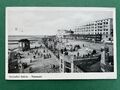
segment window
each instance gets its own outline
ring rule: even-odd
[[[61,58],[61,63],[63,63],[63,60]]]
[[[108,24],[108,22],[105,23]]]
[[[63,65],[61,63],[61,68],[63,68]]]

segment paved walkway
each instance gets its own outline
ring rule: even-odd
[[[26,61],[29,65],[29,67],[25,69],[24,68],[24,73],[29,73],[30,71],[30,67],[31,69],[31,73],[55,73],[60,72],[58,70],[54,69],[53,70],[53,65],[58,66],[59,66],[59,61],[56,57],[51,51],[46,48],[44,49],[40,48],[36,50],[44,55],[49,54],[51,55],[51,58],[46,58],[45,60],[43,56],[41,57],[40,57],[36,55],[35,54],[36,58],[37,59],[34,59],[32,58],[32,62],[30,64],[30,58],[33,57],[34,56],[30,54],[29,57],[27,54],[28,52],[25,53],[26,58],[25,59],[24,57],[22,61],[26,62],[24,60],[26,60]]]

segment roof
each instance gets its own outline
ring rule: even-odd
[[[31,42],[27,39],[22,39],[20,40],[18,41],[20,42]]]

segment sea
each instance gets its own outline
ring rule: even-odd
[[[38,35],[9,35],[8,38],[8,49],[11,50],[17,48],[18,48],[19,44],[18,46],[19,43],[17,42],[22,39],[27,39],[31,41],[38,41],[39,40],[40,42],[41,38],[45,37],[41,35],[42,36]]]

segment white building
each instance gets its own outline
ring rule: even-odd
[[[104,19],[91,22],[84,25],[78,27],[74,29],[74,34],[102,34],[109,35],[113,34],[113,19],[111,18],[107,18],[109,19]]]
[[[57,36],[59,37],[63,37],[64,35],[68,35],[72,33],[72,31],[71,30],[59,29],[57,32]]]
[[[57,32],[57,37],[58,37],[60,42],[67,42],[66,36],[69,37],[71,37],[71,34],[75,33],[70,29],[71,30],[59,29]]]

